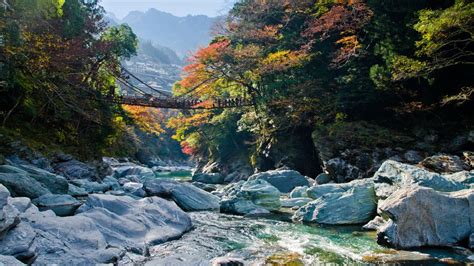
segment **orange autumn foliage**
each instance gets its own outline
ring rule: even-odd
[[[152,134],[159,135],[165,132],[162,125],[166,120],[166,118],[160,110],[155,108],[143,107],[138,106],[122,105],[123,108],[127,113],[134,121],[137,126],[142,130],[147,133]]]

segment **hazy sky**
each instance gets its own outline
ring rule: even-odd
[[[115,14],[118,18],[122,18],[128,14],[129,12],[134,10],[145,11],[152,8],[171,13],[178,16],[185,16],[189,14],[194,15],[205,14],[203,15],[214,16],[223,15],[230,8],[232,0],[101,0],[101,3],[107,11]]]

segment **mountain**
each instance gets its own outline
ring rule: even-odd
[[[168,47],[177,52],[179,56],[183,57],[187,56],[191,52],[195,51],[198,47],[207,45],[211,39],[211,29],[217,18],[211,18],[207,16],[203,15],[180,17],[175,16],[171,14],[153,9],[151,9],[145,12],[135,11],[129,13],[124,19],[118,22],[128,24],[141,39],[149,40],[153,43]]]
[[[156,63],[180,65],[184,62],[180,58],[176,53],[176,52],[169,48],[156,44],[151,43],[150,41],[140,40],[139,44],[138,53],[139,55],[143,55],[147,56]]]
[[[104,21],[110,26],[116,26],[118,25],[120,20],[116,17],[114,13],[108,12],[107,12],[104,17]]]

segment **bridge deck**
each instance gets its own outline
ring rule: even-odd
[[[248,99],[242,98],[216,99],[212,100],[203,101],[195,99],[168,98],[157,97],[137,96],[122,96],[113,98],[113,102],[120,104],[139,106],[159,108],[170,109],[216,109],[231,108],[248,106],[252,106],[254,105],[252,101]]]

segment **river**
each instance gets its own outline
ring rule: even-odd
[[[467,257],[449,249],[427,249],[407,251],[399,251],[382,247],[376,243],[376,232],[367,232],[362,230],[360,226],[343,226],[333,227],[314,225],[294,224],[289,219],[289,213],[283,212],[272,217],[260,218],[248,218],[212,212],[194,212],[189,214],[193,220],[195,229],[185,234],[182,238],[153,247],[150,252],[152,257],[146,265],[210,265],[209,261],[214,258],[223,256],[242,259],[249,265],[319,265],[323,264],[334,265],[368,265],[372,264],[399,265],[464,265]],[[185,181],[190,179],[189,174],[184,172],[178,173],[164,173],[158,174],[158,178],[171,178]]]

